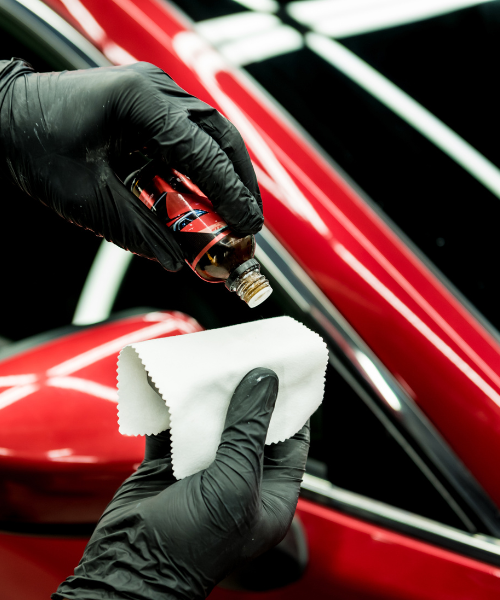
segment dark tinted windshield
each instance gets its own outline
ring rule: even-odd
[[[500,251],[498,228],[500,221],[500,199],[419,132],[344,74],[305,45],[301,48],[255,62],[249,62],[243,67],[276,98],[346,172],[487,319],[500,329],[500,288],[497,284],[497,267]],[[500,56],[500,2],[494,1],[416,22],[344,38],[337,41],[375,68],[451,128],[495,165],[500,167],[500,158],[497,73]],[[176,3],[196,21],[221,16],[188,1],[180,0]],[[276,14],[282,22],[306,35],[312,29],[290,17],[289,3],[282,2]],[[235,11],[242,7],[234,3]]]
[[[496,165],[500,167],[500,145],[498,141],[498,109],[500,98],[500,90],[497,84],[500,54],[500,2],[488,2],[478,6],[439,17],[401,26],[343,39],[342,43],[388,78],[443,121]]]

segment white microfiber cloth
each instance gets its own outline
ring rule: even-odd
[[[223,429],[226,413],[233,393],[242,378],[251,370],[257,367],[271,368],[279,376],[279,392],[267,436],[266,445],[282,441],[294,435],[320,405],[323,397],[328,351],[321,337],[290,317],[278,317],[229,327],[131,344],[121,351],[118,361],[118,400],[119,431],[125,435],[155,434],[171,428],[172,460],[175,478],[181,479],[207,467],[214,460]],[[160,393],[161,397],[152,389],[147,380],[148,373]]]

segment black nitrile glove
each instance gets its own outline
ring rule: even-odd
[[[185,92],[162,70],[148,63],[57,73],[34,73],[32,67],[19,59],[0,61],[0,160],[8,169],[17,185],[70,221],[90,230],[123,248],[158,261],[168,270],[179,270],[183,264],[181,251],[170,233],[141,202],[126,189],[116,175],[132,152],[139,150],[152,157],[161,155],[169,164],[190,177],[210,199],[217,211],[236,233],[242,236],[259,231],[263,224],[262,206],[255,174],[243,140],[234,126],[216,110]]]
[[[269,369],[259,368],[248,373],[234,393],[226,418],[224,431],[215,461],[207,469],[179,481],[172,474],[169,432],[147,437],[145,460],[138,469],[120,488],[102,516],[74,575],[68,578],[51,597],[55,600],[68,599],[94,600],[129,599],[133,600],[200,599],[208,595],[213,587],[237,567],[277,544],[285,536],[294,515],[309,447],[309,425],[285,442],[263,447],[278,391],[278,377]]]

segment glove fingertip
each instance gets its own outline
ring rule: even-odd
[[[258,403],[265,403],[266,409],[271,410],[275,404],[279,388],[279,378],[275,372],[268,368],[258,367],[249,372],[240,383],[234,395],[239,398],[251,396],[255,398]]]
[[[276,383],[276,385],[279,385],[279,379],[276,373],[272,369],[264,367],[257,367],[252,370],[246,374],[242,381],[248,382],[251,385],[255,385],[266,379],[274,380]]]

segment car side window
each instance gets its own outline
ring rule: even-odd
[[[246,69],[306,130],[347,174],[458,290],[496,329],[500,329],[500,287],[497,283],[497,264],[500,251],[497,230],[500,214],[499,191],[492,192],[447,154],[352,80],[309,48],[305,48],[246,65]],[[495,77],[499,58],[500,3],[492,2],[422,21],[340,39],[339,43],[372,66],[462,137],[492,163],[493,170],[500,167],[498,102],[499,95]]]

